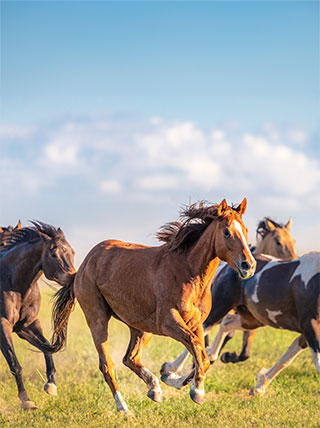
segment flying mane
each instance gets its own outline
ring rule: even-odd
[[[218,215],[219,204],[209,205],[206,206],[207,201],[200,201],[184,208],[181,212],[178,221],[168,223],[162,226],[156,236],[159,240],[164,242],[168,245],[168,249],[171,251],[184,252],[195,242],[214,219],[220,218],[224,217]],[[236,207],[232,205],[232,209],[236,209]]]
[[[29,227],[25,227],[18,230],[14,230],[7,236],[0,241],[0,251],[6,250],[6,251],[21,243],[30,242],[34,242],[41,239],[41,233],[52,239],[56,239],[64,237],[62,230],[51,225],[46,224],[39,221],[30,221],[35,226]]]

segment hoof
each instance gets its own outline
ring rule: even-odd
[[[190,391],[190,396],[191,398],[195,403],[200,405],[203,404],[204,400],[204,390],[200,390],[193,387]]]
[[[183,386],[183,385],[178,383],[177,380],[180,379],[180,376],[174,373],[169,373],[165,374],[162,374],[161,377],[161,381],[165,383],[167,385],[173,387],[177,389],[181,389]]]
[[[29,400],[25,401],[21,403],[21,408],[24,410],[36,410],[37,408],[37,407],[33,401]]]
[[[44,391],[48,394],[53,396],[57,396],[57,388],[55,384],[51,382],[47,382],[44,387]]]
[[[159,390],[150,389],[147,394],[148,397],[155,402],[161,402],[162,400],[162,392],[163,391]]]
[[[228,363],[232,362],[233,363],[237,361],[237,354],[235,352],[231,353],[230,352],[226,352],[222,354],[220,358],[222,362],[227,364]]]
[[[128,409],[124,411],[121,411],[122,414],[125,419],[130,419],[135,418],[135,416],[133,412],[130,410]]]
[[[261,396],[265,395],[266,391],[266,387],[251,387],[249,394],[251,396]]]

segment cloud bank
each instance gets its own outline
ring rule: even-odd
[[[3,200],[14,191],[18,199],[20,194],[30,194],[36,202],[43,193],[51,192],[57,198],[65,192],[80,193],[83,201],[94,194],[98,198],[115,198],[146,201],[151,205],[160,200],[187,202],[185,198],[201,199],[206,198],[216,203],[226,195],[230,202],[240,202],[243,196],[247,196],[252,216],[270,215],[283,216],[282,222],[290,216],[304,215],[308,211],[314,214],[320,210],[320,162],[316,155],[304,150],[308,143],[308,134],[300,129],[289,129],[281,133],[268,124],[258,133],[244,132],[240,133],[233,129],[203,129],[188,121],[168,121],[155,116],[147,122],[132,121],[127,118],[107,115],[100,115],[62,122],[53,125],[30,129],[8,126],[0,127],[1,160],[0,167]]]

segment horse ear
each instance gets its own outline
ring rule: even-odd
[[[274,224],[270,221],[267,219],[266,218],[265,223],[266,227],[269,232],[271,232],[276,228]]]
[[[21,223],[20,218],[15,228],[14,229],[14,230],[18,230],[21,229]]]
[[[228,206],[226,200],[227,199],[223,199],[221,203],[219,205],[218,212],[218,216],[222,215],[228,208]]]
[[[289,230],[290,230],[292,223],[292,218],[289,218],[289,219],[286,225],[285,226],[286,229]]]
[[[4,232],[3,231],[3,229],[0,225],[0,233]]]
[[[245,213],[247,206],[247,201],[246,196],[241,203],[236,209],[236,211],[238,211],[241,216]]]

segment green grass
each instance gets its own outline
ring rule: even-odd
[[[295,427],[320,427],[320,383],[309,350],[304,351],[286,371],[282,372],[271,384],[265,397],[249,397],[250,386],[255,385],[255,375],[263,367],[268,367],[275,363],[297,335],[293,333],[263,327],[257,334],[252,349],[252,358],[245,362],[232,365],[225,365],[219,361],[209,369],[205,386],[206,390],[205,403],[200,407],[189,399],[189,388],[178,391],[162,384],[164,398],[162,403],[156,404],[146,397],[147,387],[139,378],[121,363],[129,337],[127,326],[113,320],[110,325],[110,349],[116,369],[118,385],[129,407],[136,414],[134,419],[126,420],[117,413],[113,398],[98,369],[98,358],[87,326],[79,305],[71,316],[69,331],[67,349],[54,356],[57,374],[58,397],[51,397],[43,392],[45,369],[43,354],[31,351],[32,346],[14,336],[14,342],[17,355],[22,366],[25,383],[29,396],[38,405],[38,410],[27,412],[21,410],[14,380],[3,357],[0,360],[0,427],[16,428],[79,427],[127,427],[134,428],[171,427],[188,428],[192,426],[201,427],[246,428],[251,427],[280,428]],[[154,336],[144,351],[143,358],[145,366],[158,375],[162,363],[176,357],[183,349],[180,344],[170,339]],[[50,291],[46,287],[42,291],[43,300],[40,316],[46,335],[50,337]],[[230,341],[225,350],[240,350],[242,333],[238,332],[234,340]],[[216,330],[210,335],[213,339]]]

